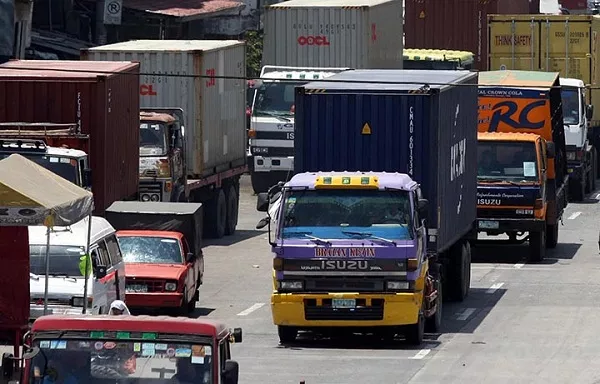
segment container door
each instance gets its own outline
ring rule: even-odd
[[[490,34],[489,39],[489,70],[539,70],[539,51],[540,37],[539,24],[531,20],[526,21],[522,20],[495,20],[492,18],[489,25]]]
[[[560,72],[560,77],[582,79],[584,83],[589,84],[591,80],[592,56],[590,50],[592,37],[590,33],[590,21],[574,21],[567,19],[562,20],[548,20],[542,21],[540,26],[541,32],[541,70],[551,72]]]

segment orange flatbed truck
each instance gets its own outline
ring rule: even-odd
[[[36,319],[30,332],[24,337],[24,352],[21,360],[4,353],[2,360],[2,378],[0,383],[9,381],[19,383],[41,382],[54,375],[61,375],[68,381],[68,376],[80,383],[99,382],[115,382],[119,380],[133,380],[138,384],[148,384],[175,378],[196,383],[223,384],[238,384],[239,364],[231,359],[231,345],[242,341],[242,328],[230,329],[220,322],[203,319],[193,319],[181,317],[149,316],[74,316],[50,315]]]

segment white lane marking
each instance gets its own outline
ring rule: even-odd
[[[581,212],[575,212],[567,218],[570,220],[576,219],[580,214],[581,216]]]
[[[505,270],[509,270],[516,271],[514,270],[529,271],[547,271],[552,268],[539,267],[527,266],[526,267],[525,264],[518,264],[513,266],[499,267],[485,267],[471,266],[472,270],[487,270],[485,271],[496,270],[501,271]],[[547,267],[551,267],[550,263]],[[526,268],[522,268],[524,265],[525,267]]]
[[[513,268],[516,269],[520,269],[526,264],[524,263],[518,263],[514,265]]]
[[[241,316],[246,316],[258,309],[259,309],[265,305],[265,303],[255,303],[255,304],[241,312],[236,315]]]
[[[492,294],[494,293],[505,284],[503,283],[495,283],[485,292],[488,294]]]
[[[421,349],[417,354],[412,357],[409,358],[411,359],[415,359],[419,360],[424,358],[426,356],[431,352],[431,349]]]
[[[459,313],[457,319],[461,321],[465,321],[466,320],[475,312],[475,308],[467,308],[461,313]]]

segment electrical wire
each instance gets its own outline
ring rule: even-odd
[[[87,70],[60,68],[37,68],[12,66],[3,68],[0,64],[0,70],[5,70],[9,71],[14,70],[51,72],[84,73],[106,75],[123,75],[136,76],[159,77],[187,78],[196,79],[211,79],[242,80],[246,81],[255,80],[265,80],[272,81],[298,83],[298,80],[306,80],[306,82],[372,84],[406,85],[441,86],[475,87],[480,88],[526,88],[547,90],[548,89],[561,89],[561,86],[549,86],[512,84],[484,84],[440,82],[391,81],[355,80],[337,80],[329,78],[319,79],[267,79],[258,77],[236,76],[228,76],[189,74],[146,73],[142,72],[138,73],[109,71]],[[600,89],[600,86],[585,86],[584,89]],[[478,73],[476,70],[469,73]],[[569,88],[577,88],[570,85]]]

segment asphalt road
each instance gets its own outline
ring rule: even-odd
[[[306,384],[375,383],[505,383],[509,382],[530,383],[600,383],[600,361],[596,358],[600,350],[596,339],[600,325],[600,315],[596,301],[600,294],[600,267],[598,251],[598,228],[596,219],[600,213],[600,193],[594,192],[584,204],[569,203],[560,232],[560,243],[543,264],[528,264],[525,260],[527,246],[478,248],[472,269],[471,295],[463,304],[445,304],[442,335],[427,335],[427,342],[419,349],[409,348],[401,342],[391,346],[382,346],[368,339],[356,337],[334,342],[328,340],[302,342],[292,348],[281,347],[271,317],[269,302],[271,287],[271,259],[266,231],[253,229],[263,214],[255,210],[256,197],[252,196],[248,178],[243,178],[240,219],[237,235],[210,244],[205,248],[206,262],[206,281],[200,292],[201,298],[195,315],[221,319],[232,327],[241,326],[244,331],[244,342],[233,346],[234,358],[240,362],[240,383],[298,383],[305,379]]]

